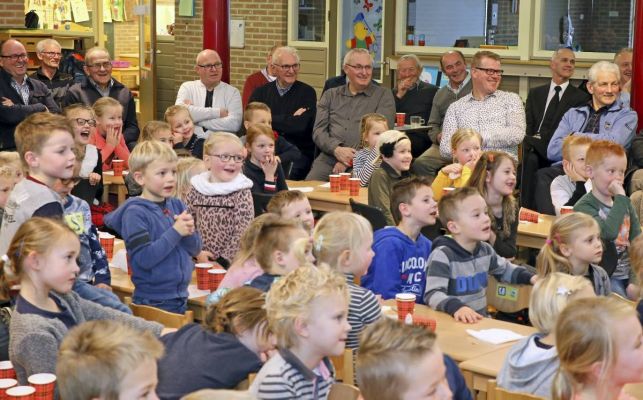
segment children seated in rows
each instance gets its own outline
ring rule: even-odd
[[[482,138],[479,133],[470,128],[463,128],[456,131],[451,138],[451,149],[454,162],[442,168],[433,181],[432,188],[435,200],[438,201],[442,198],[444,188],[449,187],[462,187],[466,185],[481,154]]]

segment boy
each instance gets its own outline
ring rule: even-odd
[[[132,278],[135,288],[132,300],[135,304],[148,305],[175,313],[183,314],[187,309],[188,288],[194,266],[192,257],[197,256],[201,249],[201,238],[195,230],[195,224],[191,215],[187,213],[185,204],[173,196],[176,179],[177,156],[173,150],[164,144],[157,141],[148,141],[139,144],[135,147],[129,159],[130,173],[142,188],[142,196],[130,198],[116,210],[105,217],[105,223],[120,234],[124,239],[132,270]]]
[[[563,159],[562,164],[565,174],[557,177],[553,180],[550,186],[551,196],[556,215],[560,215],[561,206],[574,206],[581,197],[591,190],[591,180],[588,179],[585,166],[586,152],[593,140],[587,136],[569,135],[563,142],[562,153]]]
[[[249,391],[260,399],[275,399],[326,400],[334,379],[334,369],[328,357],[342,355],[350,328],[347,319],[349,297],[345,277],[329,268],[309,265],[300,267],[273,284],[267,296],[266,305],[269,326],[277,341],[278,351],[260,370]]]
[[[429,180],[424,177],[414,177],[400,181],[394,185],[391,200],[391,209],[397,227],[386,227],[375,232],[374,237],[373,249],[375,255],[367,272],[362,278],[361,283],[363,287],[367,288],[386,299],[394,298],[397,293],[412,293],[416,295],[416,302],[422,303],[426,284],[426,265],[431,249],[431,241],[420,232],[422,228],[436,223],[437,209],[437,204],[433,199],[433,194]]]
[[[187,107],[182,105],[174,105],[167,108],[164,115],[164,119],[170,126],[173,136],[173,145],[175,150],[184,150],[196,158],[203,159],[203,148],[205,139],[197,137],[195,133],[194,124],[190,113]]]
[[[275,214],[285,219],[295,219],[301,221],[311,233],[314,228],[315,222],[313,212],[309,201],[304,193],[295,189],[296,190],[288,190],[280,191],[271,198],[266,208],[267,212]]]
[[[163,354],[163,346],[150,332],[137,330],[115,321],[97,320],[83,323],[69,332],[60,346],[56,368],[57,382],[59,397],[66,400],[117,399],[157,399],[155,392],[157,381],[157,362]]]
[[[0,231],[0,255],[5,254],[12,238],[22,223],[34,216],[60,218],[63,214],[63,208],[59,197],[51,188],[57,179],[67,179],[72,178],[75,158],[73,129],[66,118],[59,115],[47,113],[37,113],[29,116],[16,127],[15,135],[16,145],[21,159],[27,170],[27,177],[16,184],[6,204]]]
[[[507,260],[499,256],[488,242],[491,230],[490,219],[486,211],[487,207],[484,199],[475,188],[467,187],[457,189],[443,197],[439,204],[439,219],[451,234],[439,237],[434,242],[434,247],[428,262],[427,284],[424,297],[427,304],[433,309],[449,313],[458,321],[473,324],[487,315],[486,289],[489,274],[494,275],[498,281],[511,283],[526,284],[535,282],[536,277],[525,269],[512,264]]]
[[[589,146],[586,159],[587,173],[592,182],[592,189],[576,203],[573,210],[589,214],[599,223],[604,249],[603,258],[600,264],[610,276],[612,291],[624,297],[638,298],[638,286],[633,283],[637,280],[631,274],[628,251],[629,243],[641,233],[641,227],[636,213],[623,187],[624,175],[627,168],[627,162],[625,150],[618,144],[608,141],[595,141]]]

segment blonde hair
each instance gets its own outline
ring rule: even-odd
[[[102,117],[106,113],[108,109],[118,107],[122,113],[123,108],[122,104],[118,101],[113,98],[109,97],[102,97],[93,104],[92,108],[96,117]]]
[[[268,212],[273,214],[280,215],[283,209],[292,203],[297,201],[301,201],[307,198],[304,193],[298,190],[283,190],[274,195],[270,200],[266,208]]]
[[[273,256],[276,251],[288,252],[293,244],[293,233],[300,229],[304,229],[299,221],[293,220],[285,220],[276,215],[272,214],[265,218],[258,232],[254,242],[254,252],[257,262],[265,272],[270,271],[274,266]]]
[[[203,324],[203,327],[214,333],[229,333],[237,336],[246,331],[251,330],[258,326],[261,327],[261,334],[264,339],[267,339],[269,333],[267,329],[267,320],[265,306],[265,295],[261,290],[247,286],[243,286],[231,290],[224,295],[219,302],[213,304],[208,307]]]
[[[235,390],[217,389],[204,389],[188,394],[180,398],[180,400],[257,400],[250,392],[246,391]]]
[[[249,260],[255,257],[255,253],[254,251],[256,239],[263,225],[267,221],[271,221],[276,218],[276,215],[269,213],[264,213],[254,219],[242,234],[239,242],[240,244],[240,248],[236,255],[232,264],[233,266],[238,265],[240,266]]]
[[[571,148],[578,146],[589,146],[593,141],[592,139],[586,136],[572,135],[568,135],[563,141],[562,150],[562,154],[563,160],[571,161]]]
[[[404,140],[410,140],[406,134],[402,132],[395,130],[388,130],[380,134],[376,148],[379,156],[388,158],[393,157],[394,152],[396,147],[398,143]]]
[[[605,159],[610,156],[622,157],[627,158],[626,153],[624,148],[620,144],[606,140],[595,140],[590,145],[587,151],[586,158],[586,164],[592,167],[596,167],[602,164]]]
[[[572,273],[572,266],[567,257],[562,254],[560,248],[561,244],[569,245],[578,233],[593,228],[599,229],[598,223],[590,216],[586,214],[578,212],[565,214],[556,219],[552,225],[546,242],[541,249],[537,257],[536,264],[536,268],[539,276],[543,277],[553,272]]]
[[[267,112],[271,114],[271,110],[269,106],[267,104],[260,102],[258,102],[254,101],[256,102],[251,102],[247,104],[244,111],[243,118],[244,121],[249,121],[252,119],[254,112],[259,110]]]
[[[106,320],[95,320],[83,323],[72,329],[65,337],[59,349],[56,368],[57,382],[60,397],[69,400],[85,400],[95,398],[110,400],[117,400],[122,390],[127,389],[122,386],[123,380],[144,362],[149,361],[157,362],[163,354],[164,348],[160,341],[149,331],[141,331],[128,326],[121,322]]]
[[[481,147],[483,145],[483,141],[482,137],[480,133],[470,128],[461,128],[456,130],[451,139],[451,150],[456,151],[459,145],[466,140],[469,140],[473,138],[477,138]]]
[[[500,151],[484,151],[477,163],[468,181],[467,186],[476,188],[485,200],[487,193],[487,176],[493,177],[496,172],[504,160],[509,160],[512,164],[515,172],[516,166],[515,160],[507,153]],[[512,194],[503,197],[502,203],[503,219],[502,233],[506,236],[510,235],[512,223],[516,222],[518,203]],[[491,227],[496,226],[496,219],[490,207],[487,212],[491,220]]]
[[[165,110],[164,117],[165,122],[169,123],[169,119],[174,117],[180,113],[182,112],[186,112],[189,118],[192,120],[192,118],[188,108],[186,106],[182,105],[173,105],[169,107]]]
[[[349,296],[345,277],[337,272],[324,265],[318,267],[308,264],[297,269],[275,282],[267,294],[266,305],[269,324],[271,331],[276,337],[278,346],[282,348],[290,348],[297,344],[297,334],[294,327],[296,318],[312,319],[316,317],[310,314],[311,305],[317,298],[327,296],[341,296],[345,301],[348,308]]]
[[[606,380],[618,357],[617,351],[616,334],[618,329],[618,322],[637,315],[635,308],[616,299],[609,297],[580,298],[567,305],[558,318],[555,331],[556,335],[556,347],[560,363],[560,367],[553,381],[552,388],[552,400],[571,400],[578,388],[585,384],[594,384],[598,392],[597,398],[603,398],[601,392],[607,384]],[[589,375],[595,363],[602,364],[599,380],[595,383]]]
[[[454,190],[443,195],[438,204],[438,209],[439,219],[442,225],[446,227],[449,221],[454,221],[458,219],[459,212],[462,210],[461,203],[468,198],[474,196],[482,196],[477,189],[473,187],[462,187]]]
[[[433,332],[423,327],[402,324],[389,318],[381,318],[376,322],[366,327],[361,336],[359,350],[357,354],[356,369],[357,381],[363,396],[365,400],[395,400],[400,399],[402,394],[408,391],[408,387],[414,383],[408,381],[408,369],[410,365],[417,365],[422,358],[436,350],[436,337]]]
[[[630,258],[630,263],[632,271],[639,277],[639,282],[643,281],[643,235],[640,235],[632,241],[628,250]]]
[[[552,333],[555,328],[557,317],[570,301],[574,300],[580,292],[588,288],[594,290],[589,280],[581,276],[574,276],[567,274],[558,272],[554,272],[537,281],[532,290],[530,298],[529,309],[529,320],[539,332],[546,334]]]
[[[243,149],[243,145],[240,139],[235,135],[231,133],[227,132],[213,132],[207,139],[204,144],[204,155],[210,155],[211,151],[215,149],[219,145],[223,143],[228,143],[232,142],[238,145],[240,149]]]
[[[178,158],[174,150],[170,148],[166,145],[158,141],[152,140],[154,141],[147,141],[137,144],[130,155],[128,163],[129,165],[130,173],[139,172],[143,172],[152,162],[157,161],[172,163],[177,163]]]
[[[2,151],[0,154],[0,167],[5,168],[11,170],[14,175],[18,172],[24,173],[24,166],[21,160],[21,157],[19,153],[15,151]]]
[[[366,147],[366,141],[367,135],[370,130],[375,123],[380,123],[384,125],[388,131],[388,121],[384,115],[377,113],[368,113],[363,115],[360,121],[360,129],[361,143],[361,147]]]
[[[155,134],[160,131],[167,131],[172,132],[170,125],[166,122],[154,120],[147,122],[143,128],[139,137],[138,142],[139,143],[146,141],[156,140]]]
[[[63,114],[66,118],[70,119],[71,115],[79,111],[85,111],[91,114],[92,118],[95,117],[94,111],[93,108],[85,104],[81,103],[76,103],[68,106],[63,109]]]
[[[61,115],[44,112],[40,112],[30,115],[17,125],[14,136],[17,149],[24,167],[27,167],[26,161],[24,157],[27,152],[31,152],[39,154],[46,143],[57,131],[67,132],[74,139],[73,128],[67,119]]]
[[[0,178],[7,178],[12,180],[13,182],[15,179],[15,169],[9,166],[0,166]]]
[[[187,194],[192,187],[190,182],[191,178],[190,174],[192,169],[200,164],[204,165],[203,160],[190,156],[186,157],[182,157],[178,158],[177,166],[176,185],[176,197],[184,201]]]
[[[354,213],[342,211],[336,211],[325,214],[316,225],[313,235],[313,253],[318,263],[325,263],[337,270],[339,257],[344,251],[355,252],[368,238],[372,238],[373,234],[371,224],[362,216]]]

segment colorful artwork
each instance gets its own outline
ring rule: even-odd
[[[382,19],[383,0],[353,0],[352,2],[344,1],[342,18],[344,49],[341,53],[345,54],[349,49],[358,48],[368,49],[377,62],[381,56]]]

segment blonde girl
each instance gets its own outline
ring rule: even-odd
[[[0,154],[0,167],[6,167],[10,168],[13,172],[14,178],[14,183],[17,183],[25,177],[24,167],[21,161],[19,153],[17,152],[2,151]]]
[[[138,142],[141,143],[145,141],[156,140],[162,143],[167,145],[172,149],[174,139],[170,125],[168,123],[161,121],[152,120],[147,122],[143,128],[139,137]]]
[[[605,296],[611,293],[610,282],[607,272],[599,265],[603,252],[603,248],[598,223],[590,216],[583,213],[574,212],[562,216],[555,220],[550,229],[549,235],[544,246],[540,250],[536,263],[537,272],[540,277],[544,277],[554,272],[560,272],[573,275],[587,277],[591,282],[596,294]]]
[[[468,181],[481,153],[482,139],[481,135],[475,130],[468,128],[457,129],[451,139],[451,147],[453,159],[453,163],[442,168],[435,178],[431,186],[433,190],[434,198],[437,202],[441,199],[444,187],[464,187]]]
[[[555,333],[556,319],[569,302],[578,298],[595,297],[592,285],[588,280],[582,277],[555,272],[542,279],[537,281],[531,293],[529,309],[529,319],[538,332],[520,341],[511,348],[497,377],[498,386],[511,391],[528,393],[546,398],[550,397],[552,381],[559,365],[555,344],[556,338]]]
[[[205,140],[196,136],[195,131],[195,126],[190,113],[187,107],[183,105],[174,105],[167,108],[164,114],[164,120],[170,125],[173,136],[173,144],[175,150],[184,150],[196,158],[203,159],[203,148]]]
[[[371,263],[374,253],[371,248],[373,241],[373,233],[370,223],[363,217],[354,213],[338,211],[325,214],[319,221],[313,233],[313,252],[318,264],[325,263],[345,276],[349,290],[350,298],[348,313],[348,320],[351,326],[346,343],[347,348],[356,349],[359,344],[358,338],[363,329],[368,325],[376,321],[381,315],[381,310],[376,296],[369,290],[355,284],[354,279],[364,275]]]
[[[555,329],[556,343],[560,364],[560,368],[553,382],[552,393],[552,400],[624,400],[633,398],[621,392],[627,383],[637,383],[643,381],[643,341],[641,325],[638,320],[636,310],[630,305],[611,297],[597,297],[580,299],[570,303],[559,316]]]
[[[184,202],[186,201],[186,197],[191,187],[190,179],[194,176],[200,174],[206,171],[206,166],[202,160],[194,157],[180,157],[177,164],[176,192],[176,196]]]
[[[71,328],[85,321],[92,320],[118,320],[138,329],[151,331],[158,336],[162,333],[163,327],[157,323],[145,321],[81,298],[71,290],[79,270],[76,260],[80,247],[78,236],[61,221],[48,218],[33,217],[22,224],[11,241],[7,253],[0,262],[0,272],[3,292],[7,293],[7,277],[3,271],[7,270],[19,279],[20,288],[10,326],[10,335],[11,339],[9,353],[20,383],[26,385],[28,376],[37,373],[55,373],[57,351],[62,339]]]
[[[516,167],[514,159],[507,153],[499,151],[485,151],[480,157],[466,186],[476,188],[485,199],[488,208],[487,211],[492,223],[492,230],[489,241],[498,255],[510,259],[515,258],[517,251],[516,242],[518,222],[518,204],[513,194],[516,184]]]
[[[381,133],[388,130],[388,122],[385,116],[378,113],[368,113],[363,116],[360,123],[361,147],[355,154],[353,161],[353,178],[360,178],[360,183],[362,187],[367,187],[369,183],[373,171],[379,167],[381,161],[376,147]]]
[[[89,143],[95,145],[100,152],[103,164],[103,171],[112,169],[112,162],[114,159],[123,160],[126,168],[130,153],[125,141],[123,133],[123,119],[122,115],[123,109],[122,105],[116,100],[110,97],[103,97],[94,103],[93,110],[96,117],[96,129],[90,138]]]
[[[253,181],[252,193],[271,194],[284,190],[289,190],[286,182],[286,178],[279,159],[275,154],[275,137],[272,128],[266,124],[250,124],[246,131],[246,140],[245,147],[249,155],[244,162],[243,169],[244,175]]]

